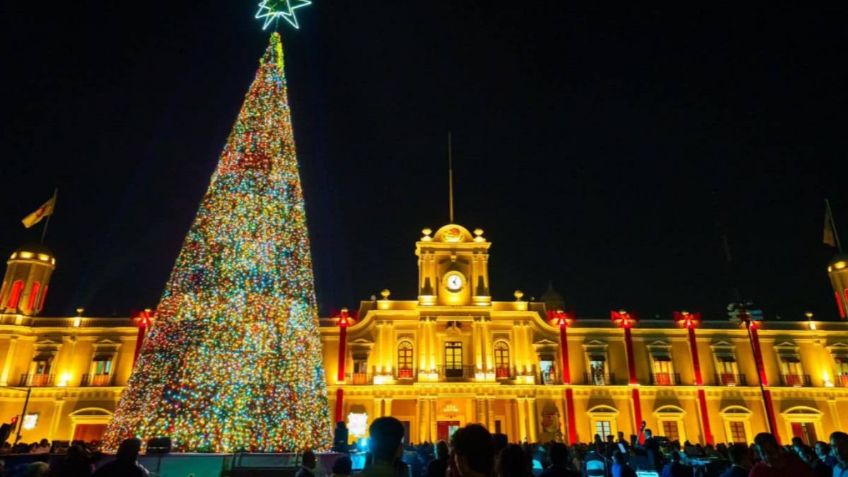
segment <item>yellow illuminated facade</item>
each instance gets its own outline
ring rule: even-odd
[[[417,443],[447,438],[453,428],[478,421],[516,441],[590,441],[595,434],[637,433],[639,416],[655,434],[693,442],[750,442],[756,433],[770,429],[766,402],[770,401],[775,429],[784,442],[797,435],[810,442],[823,439],[834,430],[848,428],[848,323],[840,321],[763,322],[752,325],[761,351],[767,401],[760,389],[758,367],[746,327],[722,317],[707,317],[703,320],[643,320],[624,325],[609,318],[562,315],[563,299],[550,289],[539,301],[530,301],[518,290],[510,301],[494,301],[490,295],[489,254],[491,245],[482,232],[451,223],[433,232],[426,228],[415,245],[418,267],[418,296],[396,301],[386,289],[376,300],[361,302],[358,313],[320,319],[331,415],[348,423],[352,440],[365,435],[371,420],[384,415],[396,416],[407,428],[409,441]],[[13,252],[0,295],[0,420],[7,422],[27,408],[20,439],[28,443],[42,438],[96,440],[108,422],[132,370],[139,327],[132,318],[75,317],[37,317],[56,260],[47,249],[26,246]],[[630,353],[624,336],[630,335]]]

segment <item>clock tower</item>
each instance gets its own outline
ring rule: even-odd
[[[489,306],[491,301],[488,272],[488,250],[491,244],[484,238],[482,229],[475,229],[473,236],[465,227],[455,224],[449,224],[439,228],[434,235],[430,229],[423,229],[421,238],[416,244],[416,253],[418,257],[419,279],[419,288],[418,299],[420,305],[468,305]]]

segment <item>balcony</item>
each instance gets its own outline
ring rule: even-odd
[[[437,369],[440,380],[449,381],[460,381],[473,379],[475,375],[475,370],[473,366],[439,366]]]
[[[811,380],[810,375],[794,374],[781,374],[781,385],[789,387],[807,387],[811,386]]]
[[[395,368],[395,379],[405,381],[411,381],[415,380],[415,369],[411,368],[403,367],[405,368]]]
[[[594,374],[584,373],[584,380],[585,384],[590,385],[602,386],[609,385],[616,385],[616,378],[614,373]]]
[[[345,375],[347,383],[354,385],[368,385],[373,384],[373,374],[369,373],[349,373]]]
[[[111,375],[107,374],[83,374],[80,386],[86,387],[89,386],[111,386]]]
[[[680,385],[681,382],[679,373],[658,372],[660,373],[652,373],[650,376],[650,384],[658,386],[665,386]]]
[[[509,366],[496,366],[495,369],[495,379],[511,379],[514,374],[512,370]]]
[[[19,386],[30,387],[50,387],[54,386],[54,375],[50,374],[22,374],[19,382]]]
[[[724,386],[747,386],[747,380],[746,375],[742,374],[724,373],[716,374],[715,380],[717,385]]]
[[[838,387],[848,387],[848,374],[838,374],[835,378],[834,385]]]

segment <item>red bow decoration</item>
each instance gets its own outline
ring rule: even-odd
[[[636,323],[636,318],[628,312],[624,310],[617,311],[611,311],[611,319],[616,326],[622,328],[632,328]]]
[[[338,325],[343,328],[345,328],[353,325],[356,321],[350,314],[347,308],[342,308],[339,313],[338,320]]]
[[[564,310],[559,309],[557,310],[549,310],[547,313],[550,324],[557,327],[568,327],[572,325],[574,321],[573,314],[565,312]]]
[[[154,310],[146,309],[142,311],[133,314],[132,319],[136,322],[139,327],[149,327],[156,315]]]
[[[701,320],[701,313],[691,313],[687,311],[683,311],[679,312],[675,311],[673,314],[673,318],[676,323],[681,326],[688,329],[691,328],[696,328],[700,324]]]

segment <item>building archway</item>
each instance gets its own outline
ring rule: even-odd
[[[617,419],[619,414],[619,410],[609,405],[597,405],[586,411],[590,418],[590,423],[591,435],[600,434],[601,438],[605,440],[607,435],[616,435],[618,431],[617,426]]]
[[[687,438],[685,431],[685,426],[683,420],[686,413],[682,408],[672,405],[664,405],[654,410],[653,414],[658,423],[658,427],[654,432],[655,435],[661,435],[666,437],[670,441],[686,442]]]
[[[732,405],[724,408],[720,412],[724,426],[726,442],[744,444],[748,444],[752,441],[751,422],[752,411],[742,406],[736,405]]]
[[[80,409],[73,412],[69,415],[72,426],[71,440],[79,440],[87,442],[99,441],[105,431],[106,427],[112,418],[113,413],[107,409],[94,407]]]
[[[812,446],[819,440],[819,436],[824,436],[821,424],[823,413],[815,408],[807,406],[795,406],[786,410],[781,413],[786,424],[787,435],[800,438],[807,445]]]

